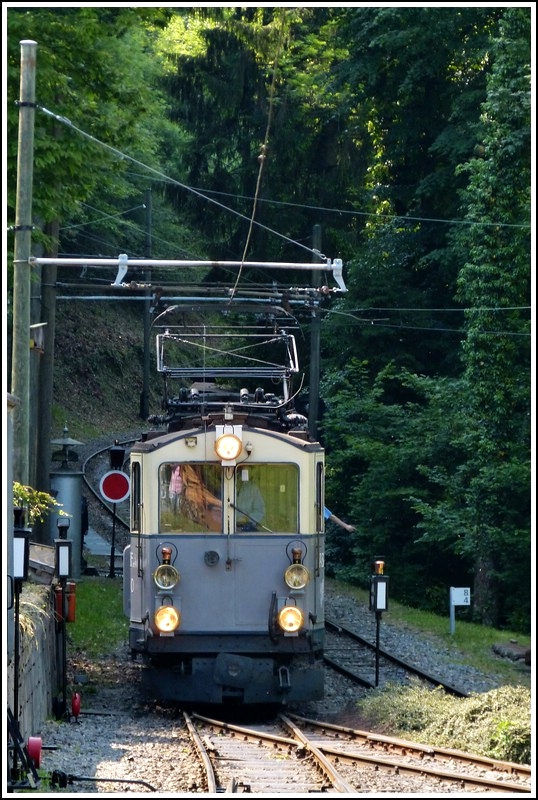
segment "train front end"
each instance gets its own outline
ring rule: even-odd
[[[323,696],[324,577],[323,450],[319,443],[311,441],[306,430],[281,425],[277,431],[250,414],[228,406],[222,413],[208,414],[172,433],[151,434],[133,448],[131,455],[131,539],[124,555],[124,607],[130,621],[129,644],[133,657],[140,655],[145,659],[144,680],[154,698],[166,701],[200,703],[279,704],[318,699]]]

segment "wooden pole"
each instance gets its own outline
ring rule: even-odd
[[[24,484],[29,482],[30,377],[30,303],[31,269],[29,262],[31,251],[33,160],[35,103],[36,41],[24,40],[20,42],[21,48],[21,62],[16,203],[16,211],[14,245],[13,294],[13,337],[11,390],[21,403],[14,409],[13,428],[14,461],[13,468],[14,479]]]

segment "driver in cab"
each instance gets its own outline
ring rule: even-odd
[[[237,526],[237,530],[247,532],[262,530],[264,526],[260,524],[265,515],[265,504],[259,488],[253,481],[249,479],[249,469],[243,468],[240,472],[236,506],[237,516],[236,520]]]

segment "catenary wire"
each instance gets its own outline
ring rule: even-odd
[[[156,169],[124,153],[110,145],[98,139],[72,123],[70,120],[47,109],[37,104],[36,108],[90,140],[111,152],[123,160],[128,160],[166,180],[200,197],[245,220],[250,223],[249,217],[211,198],[179,181],[168,176]],[[282,239],[289,243],[308,251],[311,255],[315,255],[322,259],[325,259],[316,250],[286,236],[254,220],[253,224]]]

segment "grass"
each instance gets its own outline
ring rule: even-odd
[[[128,639],[128,621],[123,612],[123,591],[121,578],[97,577],[83,576],[76,583],[76,622],[68,624],[68,632],[71,646],[91,658],[97,658],[110,653]]]

